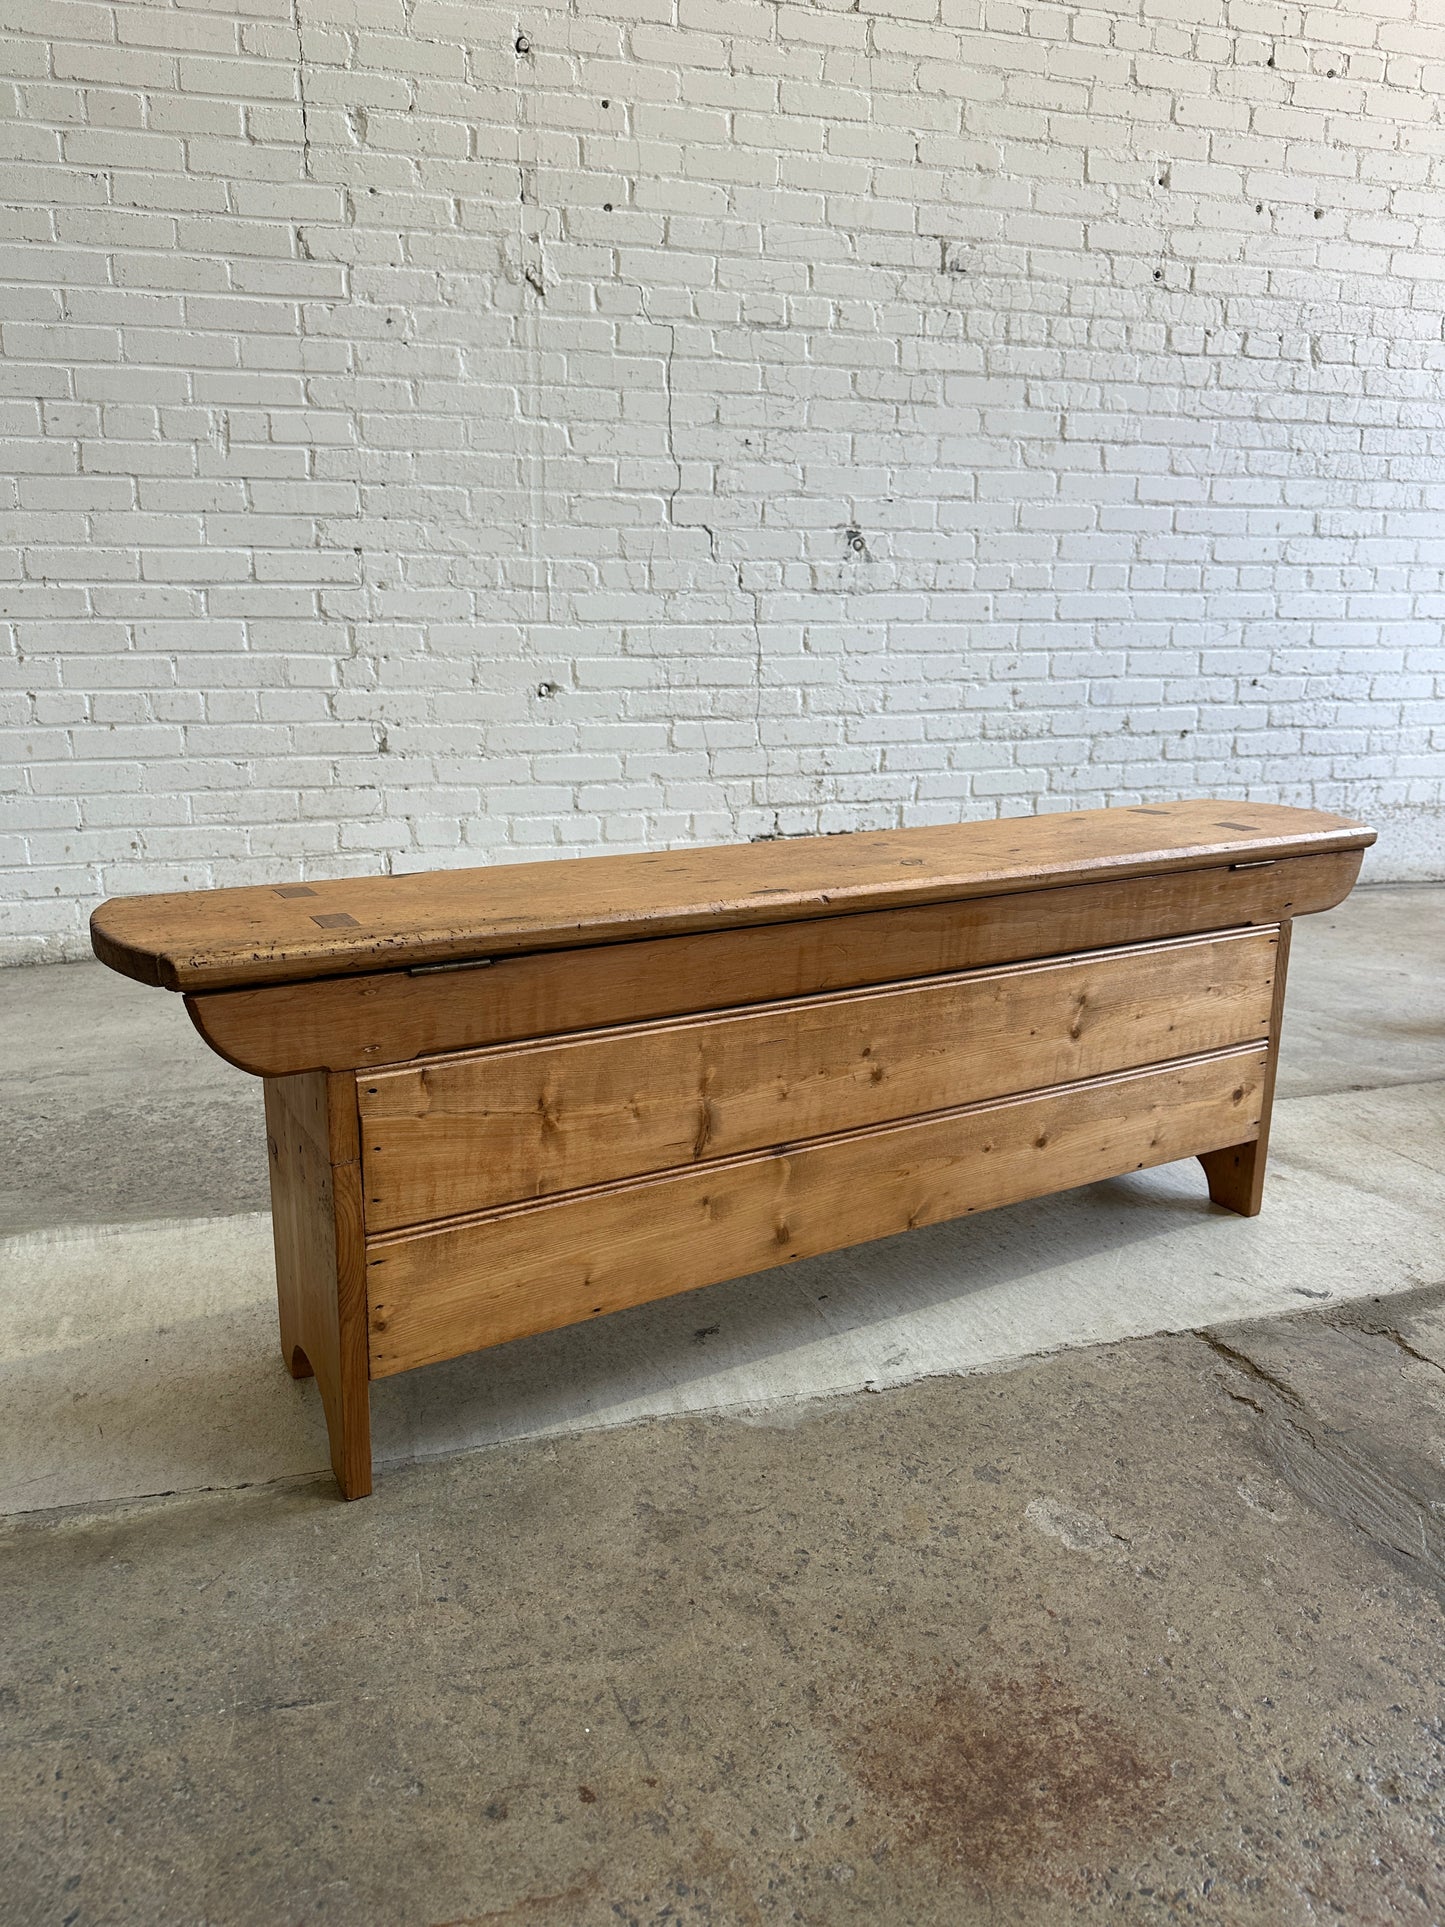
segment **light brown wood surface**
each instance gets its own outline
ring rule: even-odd
[[[908,908],[502,958],[486,968],[374,974],[188,996],[187,1009],[211,1048],[243,1070],[269,1076],[316,1068],[371,1068],[444,1052],[675,1014],[738,1005],[1240,925],[1265,925],[1332,906],[1346,896],[1360,869],[1359,849],[1231,869],[1230,865]]]
[[[925,980],[915,984],[793,1001],[723,1015],[604,1031],[566,1041],[514,1046],[365,1076],[358,1080],[366,1221],[369,1232],[417,1223],[1072,1081],[1268,1037],[1277,936],[1273,930],[1202,938]]]
[[[1269,1052],[1258,1130],[1250,1140],[1200,1155],[1212,1202],[1246,1216],[1256,1216],[1261,1209],[1281,1036],[1292,925],[1287,921],[1280,928],[1269,1030]]]
[[[373,1239],[368,1245],[371,1371],[379,1377],[781,1263],[1248,1139],[1257,1134],[1267,1053],[1250,1048],[829,1139],[781,1155],[761,1154],[504,1211],[437,1230]]]
[[[204,891],[112,900],[95,911],[90,928],[97,956],[122,973],[173,989],[196,990],[376,971],[383,968],[833,915],[839,912],[1007,894],[1015,891],[1367,846],[1374,832],[1347,819],[1274,805],[1208,799],[926,828],[424,874]]]
[[[264,1089],[282,1354],[293,1376],[315,1375],[326,1415],[333,1471],[346,1498],[363,1497],[371,1491],[366,1285],[354,1078],[314,1073],[267,1081]]]

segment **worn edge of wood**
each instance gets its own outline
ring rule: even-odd
[[[150,900],[146,897],[109,898],[91,913],[90,930],[94,953],[110,967],[141,982],[180,992],[316,981],[319,977],[366,975],[424,964],[627,942],[645,934],[683,934],[807,920],[865,910],[959,901],[1062,887],[1081,882],[1115,880],[1225,867],[1236,861],[1263,862],[1368,848],[1378,836],[1369,826],[1341,823],[1337,828],[1194,846],[1168,854],[1073,858],[1040,867],[1032,884],[1025,869],[996,871],[981,877],[953,876],[918,885],[889,880],[779,896],[772,904],[748,897],[694,904],[667,911],[621,912],[577,922],[547,922],[520,929],[469,927],[422,938],[371,938],[352,952],[321,940],[257,946],[217,958],[208,952],[141,945],[108,927],[109,917]],[[327,969],[306,968],[320,960]]]

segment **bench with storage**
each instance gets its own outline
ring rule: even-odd
[[[1260,1203],[1291,919],[1344,898],[1374,832],[1311,810],[1199,800],[963,825],[433,873],[112,899],[91,919],[95,954],[124,975],[181,992],[203,1038],[233,1065],[264,1077],[282,1349],[291,1372],[318,1378],[340,1489],[351,1498],[370,1491],[369,1380],[868,1239],[1185,1157],[1200,1158],[1214,1202],[1251,1215]]]

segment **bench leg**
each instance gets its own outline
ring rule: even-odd
[[[316,1072],[265,1080],[265,1095],[281,1346],[287,1369],[296,1377],[315,1375],[326,1418],[333,1469],[345,1498],[363,1497],[372,1490],[369,1418],[369,1376],[359,1160],[354,1077]]]
[[[1205,1173],[1210,1199],[1215,1204],[1246,1216],[1257,1215],[1261,1208],[1267,1151],[1266,1138],[1258,1138],[1251,1142],[1199,1155],[1199,1160]]]
[[[1285,921],[1280,925],[1278,951],[1274,975],[1268,1053],[1258,1133],[1252,1140],[1199,1155],[1212,1203],[1246,1216],[1256,1216],[1261,1208],[1278,1057],[1292,923]]]

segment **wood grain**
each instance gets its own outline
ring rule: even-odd
[[[366,1283],[354,1078],[338,1074],[310,1073],[284,1079],[268,1079],[264,1089],[282,1354],[293,1376],[315,1375],[326,1416],[332,1465],[344,1497],[358,1498],[371,1492]]]
[[[379,1073],[358,1080],[366,1223],[375,1232],[829,1134],[1267,1038],[1278,935],[1271,931],[1201,938],[933,979],[910,985],[773,1004],[764,1008],[495,1050]]]
[[[1212,1201],[1243,1216],[1255,1216],[1261,1210],[1281,1036],[1292,925],[1286,921],[1280,929],[1269,1030],[1269,1051],[1258,1131],[1249,1141],[1200,1155]]]
[[[98,907],[90,922],[96,955],[123,974],[178,990],[215,989],[689,932],[1049,888],[1084,882],[1366,847],[1375,833],[1348,819],[1275,805],[1199,799],[1173,803],[925,828],[423,874],[216,890],[113,900]]]
[[[371,1370],[378,1377],[847,1245],[1236,1143],[1256,1135],[1267,1064],[1264,1050],[1244,1049],[833,1138],[785,1153],[757,1155],[499,1212],[436,1230],[374,1239],[368,1245]]]
[[[550,1034],[802,995],[1235,926],[1264,925],[1330,907],[1347,895],[1360,869],[1361,851],[1353,850],[1235,870],[1227,866],[884,911],[499,959],[486,969],[447,970],[415,976],[399,971],[188,996],[187,1009],[209,1045],[234,1065],[260,1075],[283,1075],[310,1068],[372,1068],[429,1055]]]

